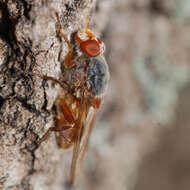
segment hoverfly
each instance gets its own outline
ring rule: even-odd
[[[63,63],[61,63],[62,75],[62,79],[58,80],[49,76],[43,76],[43,79],[47,79],[59,84],[64,89],[57,98],[55,104],[57,113],[54,118],[54,127],[51,127],[40,140],[41,142],[46,139],[50,131],[54,131],[57,132],[57,142],[60,147],[64,149],[67,149],[73,146],[73,155],[71,169],[71,183],[74,184],[79,171],[82,165],[90,136],[94,125],[96,114],[102,103],[109,81],[109,69],[103,54],[105,47],[103,42],[98,38],[95,35],[87,26],[85,30],[79,31],[75,34],[75,46],[70,42],[64,33],[61,24],[58,13],[56,13],[59,31],[65,42],[67,43],[69,50]]]

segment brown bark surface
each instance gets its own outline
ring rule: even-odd
[[[90,145],[83,172],[75,189],[80,190],[117,190],[141,190],[164,189],[169,190],[190,188],[188,167],[190,154],[188,150],[189,138],[189,119],[190,107],[189,103],[190,81],[190,40],[189,36],[190,30],[189,24],[190,10],[189,0],[96,0],[37,0],[0,0],[0,7],[0,189],[7,190],[62,190],[71,189],[68,183],[72,152],[60,150],[56,143],[55,136],[52,132],[49,138],[38,147],[35,142],[53,125],[53,118],[52,107],[61,87],[41,79],[39,75],[45,74],[59,79],[61,72],[60,66],[68,51],[68,47],[61,38],[58,31],[55,11],[59,12],[66,35],[70,37],[77,30],[86,26],[89,13],[93,9],[93,16],[90,28],[101,36],[106,45],[106,51],[105,55],[110,68],[111,79],[110,84],[104,103],[98,115],[96,125],[92,134]]]
[[[68,179],[70,167],[71,156],[68,152],[69,158],[64,162],[62,159],[62,151],[59,150],[56,144],[54,135],[51,135],[49,139],[38,147],[36,143],[39,138],[42,137],[49,127],[53,125],[51,108],[59,90],[46,81],[39,77],[43,75],[48,75],[59,79],[61,73],[60,66],[68,50],[67,44],[63,43],[58,30],[55,11],[59,12],[65,32],[68,36],[76,31],[80,28],[85,27],[88,20],[88,16],[95,4],[95,1],[88,0],[76,1],[51,1],[53,0],[31,1],[20,0],[16,1],[0,1],[0,189],[28,190],[31,189],[63,189],[63,185]]]

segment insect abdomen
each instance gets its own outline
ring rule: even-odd
[[[90,79],[89,81],[92,88],[92,90],[95,95],[95,96],[99,96],[103,95],[108,85],[109,77],[109,70],[106,62],[103,56],[101,56],[103,55],[92,58],[89,64],[88,75],[88,76]]]

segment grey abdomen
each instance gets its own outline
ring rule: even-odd
[[[103,95],[108,85],[109,79],[110,78],[109,73],[108,65],[107,64],[104,57],[101,55],[96,57],[95,57],[91,59],[90,64],[89,62],[88,74],[87,74],[90,79],[88,82],[89,82],[92,88],[92,90],[95,95],[95,96],[99,96]]]

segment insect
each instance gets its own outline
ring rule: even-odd
[[[109,69],[103,54],[105,47],[103,42],[98,38],[94,34],[87,26],[85,30],[77,32],[74,37],[75,41],[73,46],[64,33],[61,24],[58,13],[56,13],[58,23],[59,31],[65,42],[67,43],[69,50],[64,61],[61,65],[62,73],[62,79],[58,80],[49,76],[43,76],[43,78],[59,84],[64,89],[57,98],[55,102],[56,110],[57,113],[54,119],[54,126],[49,129],[40,141],[42,141],[47,138],[49,132],[53,131],[57,132],[57,143],[61,148],[66,149],[73,147],[73,155],[71,169],[71,183],[74,184],[82,165],[88,145],[88,142],[94,125],[96,114],[102,103],[108,84],[110,76],[109,73]]]

